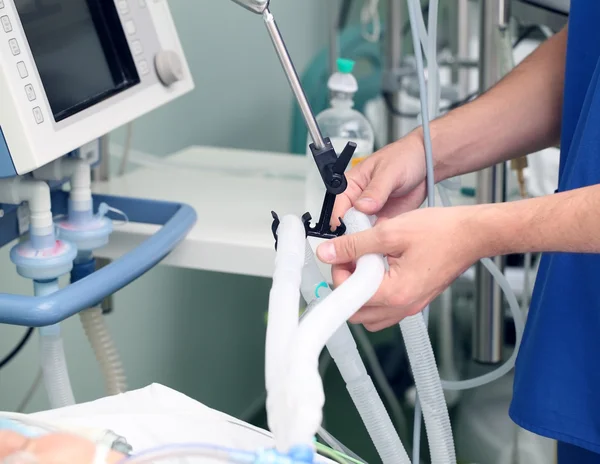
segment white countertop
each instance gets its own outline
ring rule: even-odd
[[[271,232],[272,210],[281,216],[289,213],[300,215],[304,213],[304,198],[305,158],[291,155],[204,147],[192,147],[165,158],[158,158],[140,155],[144,167],[105,183],[97,183],[93,189],[97,193],[187,203],[195,209],[199,220],[184,242],[164,260],[164,264],[185,268],[266,277],[272,276],[274,256],[274,240]],[[109,245],[96,254],[101,257],[115,259],[131,249],[157,230],[156,226],[132,223],[115,229]],[[131,160],[135,162],[141,160],[134,155]]]

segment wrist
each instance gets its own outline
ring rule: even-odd
[[[526,211],[521,211],[524,201],[505,203],[487,204],[465,207],[471,209],[468,214],[468,218],[465,222],[466,226],[472,231],[470,235],[473,242],[474,251],[479,259],[529,251],[526,242],[527,235],[526,230],[527,216]]]
[[[432,155],[434,164],[435,184],[455,176],[460,173],[452,173],[446,160],[451,157],[450,144],[443,142],[440,138],[441,131],[439,125],[444,118],[430,122],[430,131],[432,150]],[[421,125],[406,136],[411,139],[413,143],[418,145],[420,151],[425,155],[425,150],[424,131]]]

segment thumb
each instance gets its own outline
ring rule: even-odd
[[[329,264],[341,264],[353,262],[363,255],[373,253],[383,253],[381,242],[378,238],[378,229],[374,228],[366,231],[340,237],[329,241],[320,245],[317,249],[317,256],[323,262]]]
[[[387,202],[390,196],[398,187],[397,173],[390,169],[380,164],[375,170],[368,184],[356,202],[355,207],[360,211],[366,214],[370,215],[378,213],[384,206]]]

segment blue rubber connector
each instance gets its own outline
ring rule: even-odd
[[[75,263],[71,272],[70,277],[70,282],[74,283],[85,278],[95,272],[96,268],[96,262],[94,258],[90,260],[82,263]]]
[[[315,452],[311,447],[307,446],[300,446],[292,448],[289,452],[289,456],[294,462],[301,463],[313,463],[315,458]]]

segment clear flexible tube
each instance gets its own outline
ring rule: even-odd
[[[127,391],[127,387],[125,371],[118,351],[108,329],[100,305],[81,312],[80,317],[81,323],[99,364],[105,381],[106,390],[109,396],[116,395]]]
[[[326,444],[334,450],[343,454],[344,454],[353,459],[361,462],[366,463],[366,461],[361,458],[343,444],[332,435],[325,429],[321,426],[317,433],[318,437],[322,439]]]
[[[57,324],[46,327],[39,328],[40,338],[40,356],[43,375],[43,380],[51,408],[55,409],[74,405],[75,401],[70,381],[66,360],[60,326],[61,325]],[[37,296],[44,296],[55,292],[59,290],[58,280],[52,280],[47,282],[42,282],[34,281],[34,294]]]
[[[199,444],[182,444],[160,447],[144,451],[138,454],[123,459],[119,464],[157,464],[162,460],[177,458],[194,457],[200,457],[223,462],[245,464],[257,462],[257,455],[258,454],[214,445]]]
[[[404,319],[400,324],[419,397],[429,441],[432,464],[447,464],[456,462],[453,435],[448,411],[442,386],[433,351],[424,320],[419,314]],[[415,443],[416,448],[419,443]]]
[[[524,321],[515,295],[505,277],[490,259],[483,259],[482,263],[498,283],[505,294],[514,320],[517,333],[517,343],[513,354],[506,363],[494,371],[473,379],[462,381],[443,381],[444,389],[459,390],[474,388],[496,380],[509,372],[514,367],[524,328]],[[433,163],[431,140],[426,140],[430,137],[429,120],[425,113],[428,108],[427,91],[423,75],[424,67],[420,48],[415,46],[416,59],[418,70],[421,103],[421,107],[424,114],[423,123],[425,148],[427,163]],[[408,0],[409,11],[413,40],[418,43],[418,9],[418,0]],[[451,206],[449,195],[440,195],[445,206]],[[441,194],[443,189],[439,188]]]
[[[414,50],[417,67],[417,75],[420,92],[423,134],[426,160],[427,207],[435,207],[435,184],[432,142],[430,131],[430,105],[431,101],[428,97],[428,87],[425,81],[423,57],[421,45],[427,54],[429,49],[427,34],[425,28],[419,0],[408,0],[408,9]],[[414,418],[413,455],[413,462],[418,464],[420,460],[420,440],[422,411],[419,385],[417,385],[417,394]],[[433,459],[433,451],[438,449],[434,439],[438,439],[438,427],[431,424],[427,431],[429,436],[431,427],[431,435],[429,441]],[[428,335],[426,328],[429,317],[429,307],[426,307],[423,312],[422,319],[425,326],[425,334]],[[429,61],[430,69],[436,69],[437,64],[433,56]],[[432,395],[429,401],[434,401],[436,395],[431,391],[427,392]],[[450,456],[455,458],[453,443]],[[440,448],[445,447],[446,438],[440,445]],[[429,79],[435,81],[434,75],[430,75]],[[438,368],[433,358],[436,374]],[[433,5],[435,14],[438,6]],[[425,420],[427,425],[428,418],[426,415]],[[405,338],[406,343],[408,351],[408,343]],[[433,461],[437,463],[446,461]],[[442,425],[441,429],[446,429]],[[442,460],[444,457],[439,456]]]
[[[359,325],[351,325],[350,328],[359,346],[366,361],[372,372],[375,384],[382,393],[383,397],[391,411],[392,418],[401,441],[408,439],[408,426],[404,410],[384,373],[383,368],[378,358],[374,348],[363,326]]]
[[[410,460],[402,444],[391,419],[379,395],[371,378],[368,374],[348,326],[345,322],[329,340],[326,345],[340,372],[355,406],[383,463],[388,464],[410,464]],[[332,292],[320,271],[310,244],[307,242],[301,289],[303,297],[308,304],[326,299]],[[313,310],[319,311],[318,307]]]
[[[60,327],[56,326],[40,328],[40,352],[44,383],[48,396],[51,409],[56,409],[74,405],[75,401],[70,382],[66,361],[62,337],[60,333]]]

